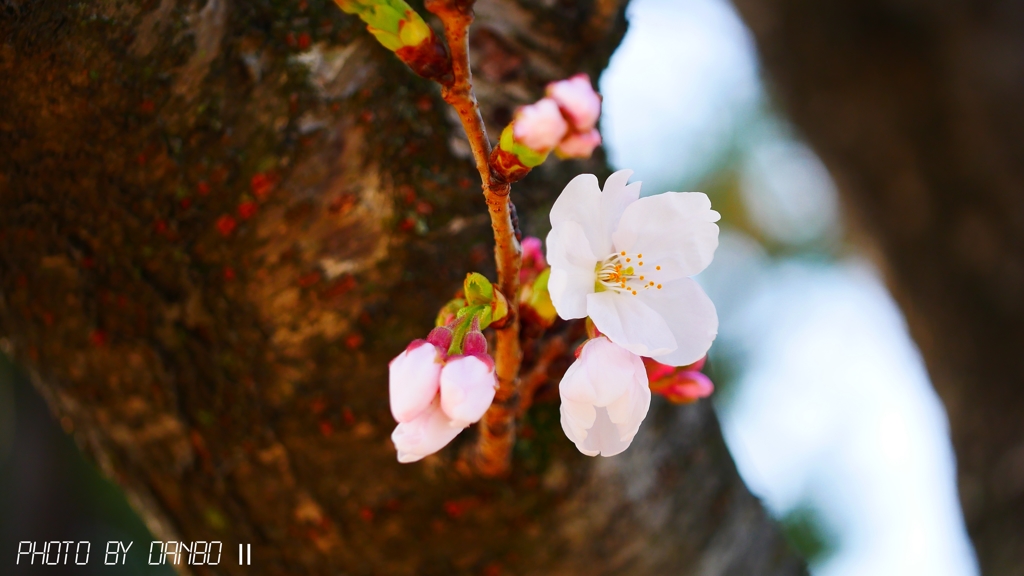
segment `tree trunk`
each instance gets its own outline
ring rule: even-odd
[[[738,0],[739,9],[753,30],[773,88],[784,107],[831,168],[858,229],[877,247],[891,286],[906,314],[949,415],[958,463],[961,501],[984,575],[1024,575],[1024,307],[1024,13],[1023,3],[1003,0],[933,2],[885,0],[846,0],[824,3],[811,0]]]
[[[158,539],[223,541],[223,574],[802,574],[805,570],[736,473],[708,402],[682,408],[657,404],[628,453],[609,460],[584,458],[563,438],[554,403],[539,403],[527,414],[508,479],[463,478],[452,465],[458,447],[420,464],[398,465],[392,444],[386,382],[387,362],[412,339],[425,336],[437,311],[472,268],[493,274],[486,212],[466,146],[433,85],[415,77],[352,19],[324,0],[85,2],[0,0],[0,347],[25,367],[57,416],[106,474],[120,482]],[[512,107],[536,97],[546,82],[582,70],[598,74],[624,31],[623,7],[614,0],[547,3],[481,0],[472,38],[479,94],[492,133],[508,122]],[[579,171],[607,173],[602,161],[545,165],[512,190],[525,232],[544,232],[547,208],[568,177]],[[253,544],[252,566],[237,567],[237,543]]]

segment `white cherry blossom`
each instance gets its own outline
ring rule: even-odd
[[[705,355],[717,333],[718,321],[714,305],[692,277],[708,266],[718,245],[718,215],[705,194],[697,192],[669,192],[640,199],[640,182],[626,185],[632,170],[620,170],[606,180],[603,192],[595,175],[585,174],[572,179],[555,202],[550,214],[552,229],[547,238],[547,257],[552,269],[548,287],[556,311],[564,319],[591,318],[598,330],[616,344],[637,355],[652,357],[661,363],[676,366],[690,365]]]
[[[614,456],[628,448],[649,410],[651,397],[646,370],[641,358],[601,336],[587,342],[582,349],[579,357],[568,369],[559,385],[561,422],[564,432],[582,453],[591,456]]]

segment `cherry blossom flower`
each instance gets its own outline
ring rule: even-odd
[[[552,149],[560,143],[568,130],[568,126],[556,102],[549,98],[544,98],[531,105],[521,107],[516,112],[513,124],[513,134],[515,141],[539,153],[546,153]]]
[[[404,463],[417,461],[443,448],[464,429],[481,418],[492,402],[497,385],[493,360],[487,353],[486,340],[475,322],[474,328],[466,334],[462,346],[464,354],[447,356],[447,350],[452,341],[453,333],[449,327],[436,327],[426,340],[416,340],[389,364],[389,390],[391,411],[398,424],[391,436],[398,452],[398,461]]]
[[[621,170],[608,177],[602,193],[595,175],[585,174],[572,179],[555,202],[550,214],[552,229],[546,240],[551,273],[548,287],[555,310],[564,319],[590,317],[599,331],[616,344],[637,355],[652,357],[661,363],[676,366],[690,365],[705,355],[717,333],[718,321],[714,305],[692,277],[710,264],[718,242],[718,215],[705,194],[671,192],[639,199],[640,183],[626,184],[633,171]]]
[[[564,80],[549,84],[546,89],[546,95],[557,103],[560,109],[570,121],[574,132],[587,132],[594,128],[601,111],[601,98],[594,90],[588,75],[581,73]]]
[[[582,453],[591,456],[613,456],[627,449],[649,410],[651,396],[646,371],[640,357],[602,337],[597,337],[584,344],[577,359],[568,369],[559,385],[561,422],[564,432]]]

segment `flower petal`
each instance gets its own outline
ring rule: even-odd
[[[637,381],[632,383],[627,393],[618,400],[607,407],[609,418],[618,428],[621,440],[628,442],[634,437],[647,414],[649,409],[652,395],[645,378],[643,382]],[[640,357],[635,357],[638,361]]]
[[[566,159],[583,159],[590,158],[594,149],[600,145],[602,141],[600,133],[596,129],[592,129],[587,132],[579,133],[570,133],[560,142],[555,151],[559,158]]]
[[[692,276],[703,270],[711,261],[718,244],[719,229],[715,223],[720,217],[719,213],[711,209],[710,201],[706,194],[694,192],[685,193],[667,192],[658,195],[640,199],[626,207],[613,236],[614,250],[645,254],[652,260],[670,257],[677,262],[683,275]]]
[[[615,172],[607,178],[601,196],[601,218],[610,239],[617,228],[620,218],[628,206],[638,200],[641,188],[641,182],[637,182],[627,185],[629,177],[633,174],[632,170],[624,169]],[[606,257],[612,250],[597,254],[600,259]]]
[[[643,390],[650,392],[646,369],[640,356],[629,353],[629,373],[627,384],[619,397],[607,405],[611,421],[618,425],[631,424],[638,401],[642,403]]]
[[[585,344],[577,361],[586,368],[586,377],[594,392],[594,396],[592,401],[595,406],[607,406],[628,392],[629,386],[635,381],[633,359],[638,356],[602,337],[591,339]]]
[[[585,131],[594,127],[600,114],[601,106],[601,97],[594,91],[589,76],[585,74],[578,74],[570,78],[549,84],[546,89],[546,95],[556,101],[561,109],[571,121],[575,130],[580,131]]]
[[[397,422],[408,422],[412,420],[428,407],[436,395],[440,385],[439,379],[442,366],[442,358],[439,349],[424,340],[413,344],[389,363],[389,400],[392,413]]]
[[[606,457],[617,455],[629,447],[633,436],[623,439],[618,426],[609,419],[607,408],[596,408],[596,416],[595,421],[587,436],[582,442],[576,443],[577,447],[582,453],[592,456],[599,454]]]
[[[611,242],[610,231],[603,221],[601,206],[601,190],[597,178],[592,174],[581,174],[570,181],[556,200],[550,212],[550,219],[553,230],[563,223],[571,221],[581,225],[588,240],[590,250],[595,254],[603,256],[611,252]]]
[[[564,118],[557,102],[550,98],[544,98],[533,104],[521,107],[516,111],[512,125],[514,137],[516,141],[537,152],[545,153],[559,144],[568,131],[568,125]]]
[[[548,288],[552,303],[559,315],[564,319],[573,319],[586,317],[586,295],[595,290],[597,257],[592,252],[582,225],[574,221],[564,221],[555,226],[547,236],[548,260],[551,264],[551,274],[549,279]]]
[[[596,409],[592,404],[588,403],[576,402],[563,398],[560,410],[562,417],[562,424],[567,436],[574,442],[581,442],[587,437],[589,429],[593,426],[596,416]]]
[[[600,451],[593,451],[585,449],[581,443],[585,441],[586,436],[586,432],[584,431],[582,436],[577,436],[574,428],[567,416],[565,404],[560,407],[561,420],[560,420],[563,430],[566,435],[575,445],[580,452],[588,456],[597,456]]]
[[[563,401],[568,400],[581,403],[593,404],[596,398],[596,393],[589,379],[589,374],[581,355],[581,357],[574,361],[567,370],[559,384],[559,394]]]
[[[612,291],[607,291],[587,295],[587,315],[591,318],[598,330],[616,344],[637,355],[651,357],[672,352],[677,346],[673,334],[665,320],[639,297],[629,294]]]
[[[664,285],[662,290],[648,290],[636,296],[665,320],[674,337],[677,347],[670,352],[648,354],[660,363],[675,366],[686,366],[698,361],[706,354],[717,334],[718,326],[718,317],[713,303],[698,283],[690,278],[682,278]]]
[[[398,461],[403,463],[414,462],[438,451],[453,440],[464,428],[450,426],[451,421],[440,408],[439,401],[435,400],[427,409],[422,412],[412,421],[400,423],[393,432],[391,438],[398,452]]]

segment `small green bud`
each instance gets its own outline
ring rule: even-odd
[[[530,294],[527,303],[547,325],[553,323],[557,315],[548,290],[548,283],[550,276],[550,268],[547,268],[537,276],[532,285]]]
[[[404,46],[417,46],[432,36],[432,31],[420,17],[410,10],[406,13],[405,17],[399,24],[399,38]]]
[[[471,306],[480,305],[484,304],[489,305],[494,297],[494,287],[486,277],[479,273],[474,272],[468,274],[464,282],[464,292],[467,304]]]
[[[514,135],[513,124],[509,124],[503,131],[500,138],[500,145],[501,149],[514,154],[525,167],[530,168],[535,167],[543,163],[547,157],[548,153],[541,153],[531,149],[526,146],[515,141]]]

